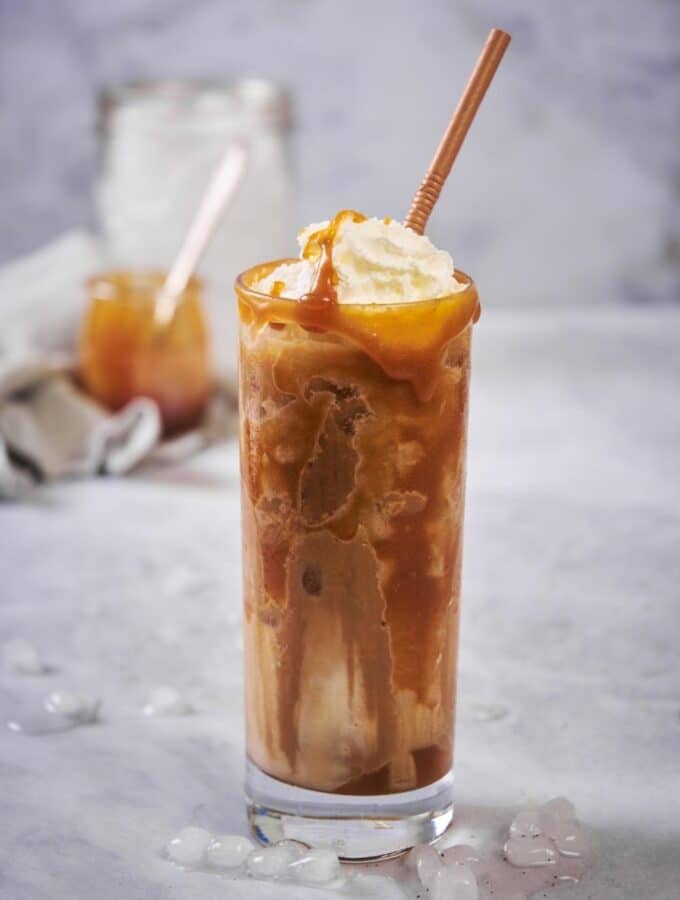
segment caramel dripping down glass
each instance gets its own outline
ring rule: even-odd
[[[480,310],[474,283],[462,273],[455,273],[466,289],[448,297],[398,304],[313,304],[262,294],[251,288],[280,262],[271,262],[245,272],[236,282],[240,319],[240,390],[247,763],[246,789],[250,822],[264,844],[287,838],[313,845],[334,845],[344,859],[384,858],[440,836],[451,821],[453,745],[471,330]]]

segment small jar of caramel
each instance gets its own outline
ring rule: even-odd
[[[89,302],[81,331],[79,347],[79,376],[93,398],[113,410],[118,410],[134,397],[145,396],[155,401],[159,407],[165,435],[176,434],[199,424],[205,413],[211,386],[211,368],[209,338],[202,307],[202,283],[196,278],[191,279],[178,301],[173,318],[167,325],[159,325],[155,315],[156,300],[165,278],[164,272],[141,270],[114,270],[93,276],[87,283]]]

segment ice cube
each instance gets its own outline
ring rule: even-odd
[[[311,848],[307,845],[299,841],[292,839],[283,839],[276,842],[275,846],[285,848],[290,853],[293,860],[298,859],[308,853]]]
[[[291,848],[278,846],[277,845],[254,850],[250,854],[247,859],[247,869],[251,876],[259,879],[278,878],[286,874],[291,863],[295,860],[296,856]]]
[[[561,822],[556,825],[551,835],[558,850],[561,855],[569,857],[580,857],[586,855],[590,848],[588,840],[584,832],[578,823],[574,822]]]
[[[44,700],[44,707],[48,712],[65,718],[72,722],[79,724],[91,724],[97,721],[101,700],[95,696],[66,691],[54,691]]]
[[[22,638],[16,638],[6,642],[3,647],[3,659],[5,667],[10,670],[21,674],[38,675],[45,673],[46,668],[42,662],[35,647],[29,642]]]
[[[429,888],[434,881],[436,875],[444,866],[442,859],[437,851],[430,845],[422,844],[414,847],[410,852],[406,858],[406,867],[416,872],[421,883],[424,887]]]
[[[519,812],[514,818],[510,824],[509,833],[511,837],[524,836],[538,836],[543,832],[541,811],[535,807],[527,807]]]
[[[481,871],[482,865],[481,854],[470,845],[464,844],[460,844],[447,848],[442,854],[443,861],[446,866],[457,865],[464,865],[469,867],[476,874]]]
[[[213,837],[207,848],[205,855],[205,862],[213,868],[226,869],[238,868],[243,864],[254,849],[254,845],[250,839],[241,835],[220,834]]]
[[[212,840],[212,835],[205,829],[194,826],[188,826],[181,830],[166,846],[165,851],[168,858],[178,865],[190,867],[196,867],[201,865],[205,858],[206,852]]]
[[[353,875],[350,884],[351,884],[352,894],[362,898],[374,897],[380,900],[386,900],[386,898],[404,897],[405,895],[394,879],[384,875],[363,872],[359,871]]]
[[[294,876],[298,881],[308,884],[322,884],[330,882],[340,875],[340,865],[337,853],[329,848],[317,848],[309,851],[291,864],[291,869]]]
[[[37,736],[59,733],[78,727],[78,723],[61,716],[57,716],[43,708],[34,709],[30,707],[26,708],[17,707],[6,721],[7,728],[13,733]]]
[[[478,900],[479,894],[478,886],[476,876],[474,872],[468,865],[462,864],[456,864],[453,869],[455,889],[452,900]]]
[[[173,687],[161,686],[152,690],[149,694],[148,700],[143,709],[144,714],[150,716],[182,716],[191,714],[194,708]]]
[[[575,810],[573,805],[565,797],[558,797],[549,801],[540,808],[540,822],[542,832],[552,838],[558,832],[563,824],[570,823],[575,821]]]
[[[464,865],[454,864],[450,866],[440,867],[427,887],[429,891],[429,900],[478,900],[479,894],[476,878],[471,869]]]
[[[506,859],[513,865],[520,868],[535,867],[555,864],[557,857],[557,852],[552,842],[547,837],[539,836],[517,836],[509,838],[504,847]]]
[[[559,819],[569,821],[573,821],[576,816],[574,805],[565,797],[556,797],[543,804],[540,810],[554,816]]]
[[[505,718],[509,713],[508,707],[499,703],[475,703],[470,708],[470,712],[473,719],[479,722],[490,722],[499,720]]]
[[[445,864],[469,864],[469,862],[479,863],[482,859],[479,853],[473,846],[466,844],[460,844],[449,847],[441,853]]]

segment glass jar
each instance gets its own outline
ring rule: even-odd
[[[178,299],[172,320],[166,325],[158,325],[155,316],[157,297],[165,278],[164,272],[145,270],[117,270],[94,275],[87,283],[89,303],[81,330],[79,345],[79,376],[91,396],[112,410],[118,410],[135,397],[147,396],[158,404],[165,436],[176,434],[199,425],[205,414],[212,385],[209,340],[201,305],[201,282],[195,278],[191,279]]]
[[[250,148],[247,172],[200,265],[199,272],[205,284],[205,306],[212,333],[215,363],[219,373],[236,377],[237,316],[230,298],[233,279],[246,265],[271,254],[287,255],[295,221],[289,143],[291,105],[287,90],[271,81],[244,80],[225,83],[198,81],[142,81],[103,91],[99,100],[98,126],[99,150],[97,193],[99,219],[113,267],[169,269],[218,162],[233,139],[244,139]]]

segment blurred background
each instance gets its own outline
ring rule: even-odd
[[[678,234],[679,48],[680,7],[675,0],[600,0],[596,3],[521,0],[337,1],[325,0],[119,0],[113,5],[71,0],[56,4],[38,0],[0,0],[0,262],[31,251],[70,228],[95,226],[96,99],[101,87],[141,78],[267,78],[287,85],[293,98],[292,167],[295,191],[286,205],[295,227],[327,217],[341,207],[355,207],[369,214],[402,217],[491,24],[510,30],[514,40],[431,222],[431,238],[451,251],[455,262],[478,279],[486,305],[645,302],[678,300],[680,251]],[[271,255],[295,248],[290,230],[287,248],[272,238]],[[252,263],[253,248],[244,247],[243,266]]]
[[[0,680],[0,740],[7,742],[0,808],[3,897],[207,900],[217,888],[171,869],[157,854],[170,835],[191,821],[222,831],[244,831],[242,800],[239,466],[235,433],[236,305],[230,285],[236,272],[265,259],[296,253],[295,231],[349,206],[374,216],[403,218],[489,30],[504,27],[514,38],[427,228],[429,234],[479,285],[484,314],[475,335],[470,432],[456,802],[477,821],[507,824],[519,805],[566,793],[591,831],[597,863],[591,879],[568,893],[570,900],[669,900],[678,896],[680,821],[668,798],[679,793],[678,653],[680,376],[680,1],[674,0],[117,0],[0,0],[0,500],[0,536],[0,651],[15,657]],[[169,267],[223,149],[241,135],[251,148],[246,175],[201,266],[206,291],[191,285],[161,341],[153,325],[158,285],[86,278],[104,267]],[[63,742],[24,740],[4,727],[16,713],[24,730],[44,726],[43,694],[62,686],[105,698],[103,723]],[[160,727],[140,711],[151,687],[165,683],[191,699],[200,714]],[[156,83],[151,89],[121,87],[138,80]]]

